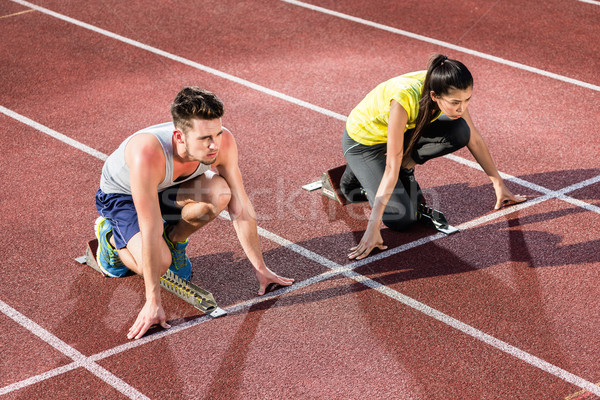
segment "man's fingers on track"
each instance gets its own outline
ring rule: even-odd
[[[294,281],[294,279],[281,277],[280,278],[278,283],[284,285],[289,285],[293,283]]]
[[[153,324],[145,323],[139,332],[135,337],[135,339],[140,339],[148,330],[152,325]]]

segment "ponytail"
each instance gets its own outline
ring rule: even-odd
[[[432,91],[437,95],[443,95],[454,89],[465,90],[473,86],[473,79],[471,74],[465,65],[458,61],[450,59],[446,56],[441,54],[436,54],[430,59],[419,103],[419,111],[415,123],[414,133],[407,147],[404,152],[404,156],[410,155],[413,149],[415,144],[421,136],[425,127],[431,123],[434,112],[439,110],[437,103],[431,99],[430,92]]]

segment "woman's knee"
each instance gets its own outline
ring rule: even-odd
[[[416,213],[405,212],[401,214],[397,213],[385,213],[382,217],[382,221],[384,225],[391,229],[395,231],[402,231],[406,229],[416,221],[417,217]]]
[[[470,128],[467,123],[464,119],[460,118],[461,119],[456,120],[453,127],[453,131],[451,135],[450,134],[451,141],[453,145],[457,150],[467,145],[470,139]]]

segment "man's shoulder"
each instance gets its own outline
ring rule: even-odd
[[[222,129],[223,131],[222,142],[221,144],[222,150],[229,151],[234,150],[232,149],[237,149],[237,144],[234,136],[232,132],[227,128],[223,126]]]
[[[219,155],[216,162],[215,162],[214,166],[220,166],[224,167],[233,166],[233,165],[237,166],[238,156],[237,144],[235,138],[233,134],[230,130],[225,127],[222,127],[222,136],[221,145],[219,151]]]
[[[159,134],[157,133],[167,132],[172,133],[175,128],[173,122],[171,121],[150,126],[140,130],[134,133],[134,135],[142,133],[148,133]]]
[[[125,148],[125,158],[128,163],[134,159],[144,164],[148,164],[165,163],[165,158],[163,148],[160,141],[152,132],[140,131],[132,136]]]

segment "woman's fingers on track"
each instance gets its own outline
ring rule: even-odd
[[[506,199],[502,200],[502,202],[495,207],[496,210],[513,205],[521,203],[527,200],[527,196],[520,195],[516,195],[511,199]]]

